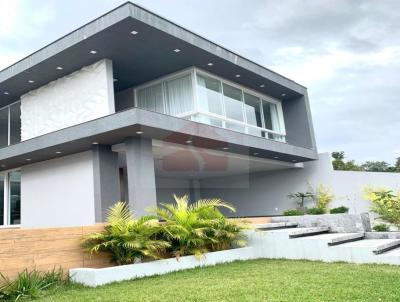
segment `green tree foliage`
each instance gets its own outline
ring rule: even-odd
[[[333,157],[332,164],[334,170],[351,171],[355,171],[378,172],[400,172],[400,157],[397,158],[394,167],[384,161],[367,161],[359,166],[354,160],[345,160],[345,154],[343,150],[338,152],[332,152],[331,156]]]

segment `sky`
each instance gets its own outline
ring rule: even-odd
[[[319,152],[345,151],[347,158],[361,162],[369,160],[384,160],[393,164],[400,151],[400,1],[382,0],[337,0],[333,1],[295,0],[278,1],[274,0],[138,0],[134,2],[245,57],[279,73],[307,87],[309,95],[317,143]],[[125,2],[114,0],[0,0],[0,69],[5,68],[42,47]]]

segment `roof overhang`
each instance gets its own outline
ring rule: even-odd
[[[306,94],[306,88],[282,76],[177,25],[138,6],[128,2],[32,54],[0,72],[0,107],[18,100],[21,95],[104,58],[113,60],[114,76],[118,81],[114,83],[117,91],[140,84],[164,75],[192,66],[196,66],[225,78],[280,99],[284,93],[287,100]],[[96,50],[97,54],[91,54],[90,50]],[[136,36],[130,33],[137,30]],[[178,53],[173,49],[181,49]],[[56,68],[62,66],[62,70]],[[207,65],[211,62],[212,66]]]
[[[34,138],[0,149],[0,170],[5,170],[20,167],[24,165],[80,152],[90,150],[94,142],[101,144],[113,145],[121,143],[128,137],[135,136],[142,136],[170,143],[185,145],[190,141],[190,145],[196,147],[217,150],[224,150],[231,153],[254,156],[293,163],[303,162],[317,159],[317,154],[315,150],[298,147],[283,143],[208,125],[145,110],[134,108],[47,134]],[[144,132],[139,134],[136,132]]]

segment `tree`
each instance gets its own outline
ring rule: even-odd
[[[397,157],[396,162],[394,168],[395,168],[395,172],[400,172],[400,157]]]
[[[391,171],[390,166],[387,162],[383,161],[368,161],[361,165],[362,169],[362,170],[370,172],[389,172]]]
[[[333,159],[332,163],[334,170],[353,171],[360,171],[363,169],[358,165],[356,164],[354,160],[347,161],[343,160],[345,159],[345,155],[344,151],[341,151],[337,152],[332,152],[332,154],[331,154]]]

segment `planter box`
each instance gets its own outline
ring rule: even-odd
[[[117,281],[128,280],[149,276],[166,274],[171,272],[194,268],[202,266],[212,266],[220,263],[231,262],[237,260],[247,260],[256,258],[253,247],[243,247],[229,250],[206,253],[200,260],[194,256],[185,256],[180,258],[179,261],[175,258],[159,260],[143,263],[127,265],[96,269],[88,268],[82,268],[70,269],[69,274],[72,281],[92,287],[103,285]]]

